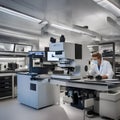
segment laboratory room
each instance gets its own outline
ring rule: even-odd
[[[120,0],[0,0],[0,120],[120,120]]]

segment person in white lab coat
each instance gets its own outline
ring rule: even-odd
[[[112,67],[109,61],[105,60],[103,60],[101,54],[99,53],[96,53],[92,54],[92,59],[90,68],[89,73],[89,75],[91,75],[95,77],[96,76],[101,77],[101,79],[112,79],[112,78],[114,74],[113,69],[112,71]]]
[[[105,60],[102,59],[102,55],[99,53],[95,53],[93,54],[92,55],[92,59],[89,71],[89,78],[93,76],[98,80],[105,79],[112,79],[112,78],[114,74],[114,71],[113,73],[112,67],[109,61]],[[93,116],[91,117],[95,116],[93,114],[93,110],[89,110],[88,112],[87,110],[87,116],[89,117]],[[96,93],[96,97],[97,96],[100,94]]]

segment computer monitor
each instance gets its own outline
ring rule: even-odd
[[[31,55],[38,58],[41,57],[43,57],[44,59],[45,55],[45,52],[43,51],[29,51],[29,55]]]
[[[15,52],[19,52],[23,53],[28,52],[32,50],[32,45],[19,44],[15,44]]]
[[[54,62],[55,62],[59,61],[59,58],[55,57],[55,52],[53,52],[49,51],[48,53],[47,51],[47,61]]]
[[[12,43],[0,43],[0,52],[14,52],[14,47],[16,46]]]

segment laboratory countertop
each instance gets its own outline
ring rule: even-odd
[[[8,70],[4,71],[0,71],[0,74],[5,73],[13,73],[24,72],[28,72],[28,70]]]
[[[18,72],[18,74],[25,75],[32,75],[30,76],[35,75],[38,80],[39,78],[44,77],[45,78],[46,77],[52,80],[60,81],[65,82],[76,83],[80,83],[93,84],[103,84],[104,85],[114,83],[120,83],[120,80],[118,79],[105,79],[101,80],[89,79],[80,79],[74,80],[64,79],[60,79],[50,78],[52,77],[48,74],[39,74],[35,73],[23,72]]]
[[[120,80],[114,79],[108,80],[110,79],[106,80],[104,80],[98,81],[86,79],[88,80],[85,79],[77,80],[64,80],[56,79],[52,78],[51,80],[50,78],[50,83],[52,84],[64,86],[74,87],[79,88],[97,90],[103,91],[107,91],[107,90],[116,88],[120,87]]]
[[[48,74],[39,74],[35,73],[23,72],[19,72],[16,74],[21,75],[25,75],[33,77],[32,78],[32,80],[37,80],[46,79],[50,79],[50,75]]]
[[[35,75],[35,76],[39,74],[35,73],[30,73],[27,71],[21,71],[17,72],[17,74],[24,75],[28,75],[32,76]]]
[[[30,75],[31,76],[31,80],[39,81],[41,80],[48,79],[48,82],[52,83],[51,84],[63,86],[74,87],[78,88],[89,89],[101,91],[109,91],[107,90],[112,89],[120,87],[120,80],[118,79],[108,79],[99,81],[87,79],[70,80],[66,79],[68,80],[64,79],[59,79],[51,78],[51,75],[45,74],[39,74],[39,75],[34,73],[24,72],[19,72],[18,75],[28,75],[26,76]]]
[[[95,84],[103,84],[103,85],[107,84],[116,83],[120,83],[120,80],[118,79],[110,79],[96,80],[87,79],[84,79],[80,80],[69,80],[69,82],[78,83],[82,83]]]
[[[110,86],[115,85],[120,85],[120,80],[118,79],[106,79],[98,81],[93,79],[83,79],[73,80],[59,79],[51,78],[50,75],[46,74],[40,74],[25,72],[18,72],[18,74],[24,75],[28,75],[35,76],[34,79],[38,80],[42,78],[47,78],[51,80],[49,81],[55,80],[53,81],[59,82],[70,83],[85,84],[100,85],[106,86],[107,85],[112,85]]]

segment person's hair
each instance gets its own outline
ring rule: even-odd
[[[93,52],[92,57],[97,57],[98,59],[102,59],[102,55],[99,53],[94,53]]]

